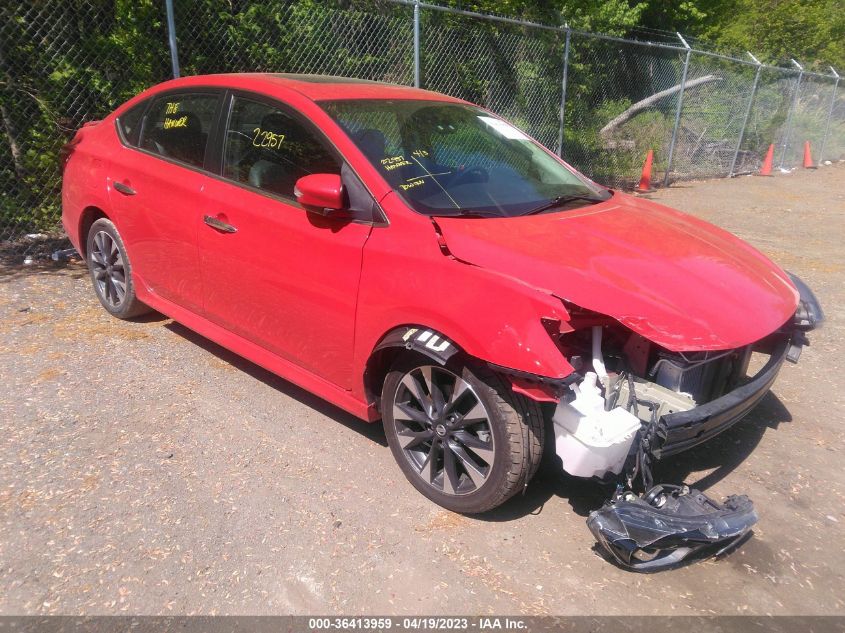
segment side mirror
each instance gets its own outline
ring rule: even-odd
[[[294,190],[294,194],[298,202],[310,212],[314,212],[324,216],[335,215],[344,208],[343,197],[343,189],[341,177],[335,174],[310,174],[297,180]]]

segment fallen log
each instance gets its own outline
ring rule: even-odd
[[[600,131],[600,135],[605,136],[609,135],[615,129],[630,119],[638,113],[651,107],[661,100],[681,90],[682,85],[678,84],[652,95],[635,103],[619,115],[606,124]],[[722,76],[710,74],[693,80],[687,81],[684,85],[684,91],[709,83],[722,80]]]

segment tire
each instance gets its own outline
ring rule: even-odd
[[[101,304],[111,315],[121,319],[128,319],[149,312],[150,308],[138,300],[135,292],[131,266],[124,244],[114,224],[105,217],[94,221],[89,230],[86,243],[86,259],[95,293]]]
[[[538,403],[514,392],[503,378],[479,362],[468,360],[443,367],[425,357],[408,354],[397,359],[386,376],[382,396],[382,415],[387,440],[395,459],[408,480],[419,492],[446,509],[465,514],[481,513],[497,507],[526,486],[538,468],[543,454],[544,422]]]

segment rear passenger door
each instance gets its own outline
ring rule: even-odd
[[[111,201],[118,214],[118,226],[127,248],[135,276],[148,290],[164,299],[198,313],[202,312],[202,296],[197,245],[197,231],[201,216],[200,196],[208,176],[206,161],[211,133],[218,119],[223,91],[202,89],[195,92],[168,93],[151,98],[139,128],[135,112],[117,123],[124,147],[112,158],[110,174],[112,182]]]
[[[294,186],[300,177],[315,173],[342,174],[343,161],[319,130],[298,113],[280,103],[254,95],[232,95],[221,150],[222,161],[219,180],[209,181],[205,197],[204,225],[200,228],[199,241],[207,317],[217,324],[341,387],[350,387],[356,305],[363,247],[373,224],[365,218],[357,219],[327,218],[309,213],[295,201]]]

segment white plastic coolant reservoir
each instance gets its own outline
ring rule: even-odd
[[[571,387],[577,396],[571,403],[559,403],[553,417],[557,455],[561,458],[564,470],[573,476],[584,477],[603,476],[609,472],[615,474],[620,473],[636,433],[641,425],[640,420],[633,414],[620,407],[605,412],[605,401],[596,385],[597,375],[589,371],[581,383]]]

